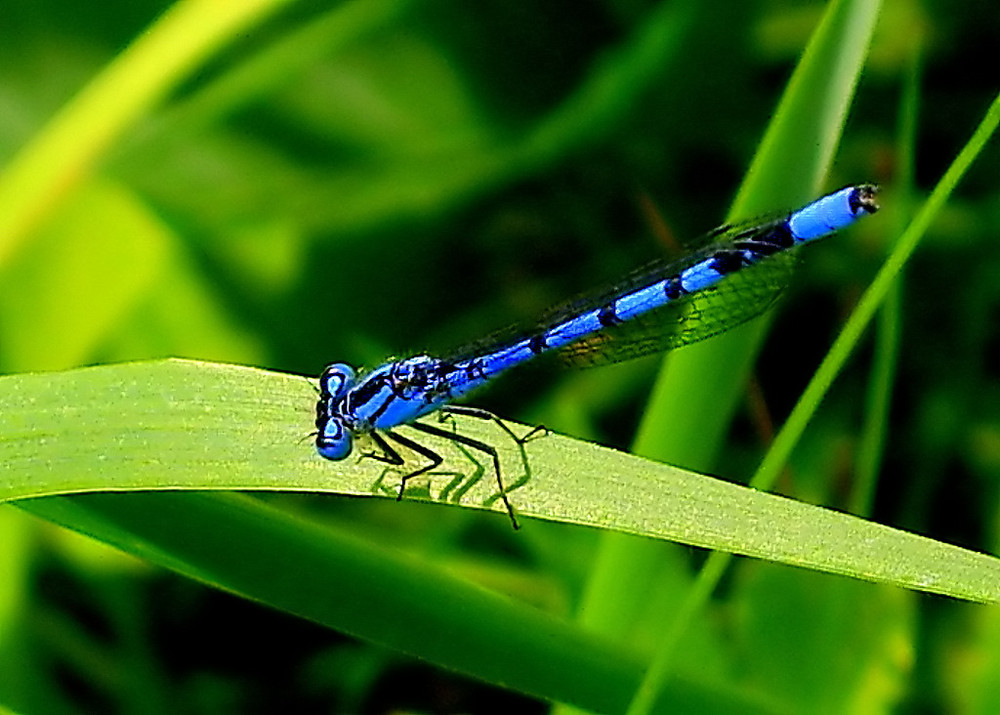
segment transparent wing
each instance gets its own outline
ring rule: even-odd
[[[556,354],[561,361],[576,366],[591,366],[618,362],[690,344],[721,333],[760,314],[773,304],[790,278],[795,258],[786,250],[728,276],[714,287],[681,297],[659,308],[615,326],[611,326],[562,348]],[[699,241],[702,247],[675,261],[658,261],[643,267],[620,281],[601,290],[579,296],[552,309],[532,325],[515,325],[462,348],[448,358],[454,362],[491,352],[529,336],[546,332],[579,314],[604,306],[619,297],[672,276],[723,251],[731,250],[736,242],[769,230],[786,219],[785,215],[770,220],[723,226],[707,234]]]
[[[620,325],[612,326],[558,350],[557,357],[561,362],[578,367],[595,366],[619,362],[691,344],[722,333],[761,314],[774,304],[789,281],[795,262],[794,256],[786,252],[772,257],[762,263],[730,275],[714,287],[688,295]]]

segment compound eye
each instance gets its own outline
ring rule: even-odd
[[[316,448],[319,454],[326,459],[336,461],[344,459],[351,453],[353,446],[353,439],[351,434],[341,423],[331,420],[325,424],[317,435]]]
[[[353,386],[356,380],[356,374],[354,370],[351,366],[341,363],[336,363],[326,367],[319,379],[319,386],[323,397],[328,397],[339,398]]]

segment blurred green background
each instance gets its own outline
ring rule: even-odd
[[[629,0],[532,3],[376,0],[350,3],[288,2],[237,31],[102,148],[95,165],[41,205],[10,250],[0,251],[0,371],[13,373],[170,356],[242,363],[314,376],[331,360],[371,366],[390,356],[463,344],[664,254],[722,220],[795,63],[824,8],[823,3],[764,0],[697,6]],[[0,596],[1,704],[27,712],[333,712],[546,710],[542,703],[468,680],[184,580],[7,509],[0,512]],[[749,475],[764,449],[770,419],[780,424],[912,209],[909,185],[900,186],[899,119],[904,77],[922,47],[914,200],[932,187],[981,117],[995,92],[1000,13],[988,0],[955,3],[888,0],[826,190],[866,180],[886,186],[883,217],[810,249],[784,300],[718,473]],[[1000,152],[994,142],[974,166],[907,270],[890,432],[872,519],[987,552],[996,550],[1000,461]],[[854,640],[815,627],[814,612],[838,610],[840,592],[876,588],[756,562],[741,562],[711,608],[710,643],[681,668],[765,695],[795,712],[822,701],[833,712],[995,712],[1000,705],[1000,624],[993,610],[886,589],[866,601],[870,610],[821,620],[855,627]],[[346,520],[392,544],[398,540],[465,575],[558,613],[573,614],[594,552],[594,532],[542,524],[528,537],[507,532],[505,523],[423,505],[299,496],[285,502],[317,517]],[[154,2],[80,3],[14,0],[0,6],[0,157],[15,162],[63,107],[171,6]],[[656,358],[578,374],[539,370],[511,376],[476,399],[499,414],[624,448],[629,445],[658,366]],[[836,384],[799,449],[783,492],[844,509],[872,359],[867,345]],[[658,587],[670,590],[702,555],[678,548]],[[823,668],[804,676],[800,664],[825,648]]]

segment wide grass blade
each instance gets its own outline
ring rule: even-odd
[[[379,463],[367,458],[331,463],[316,456],[306,434],[316,397],[313,386],[304,378],[243,367],[170,359],[0,378],[0,460],[5,466],[0,491],[3,500],[98,491],[201,490],[303,490],[362,496],[382,495],[384,483],[395,484]],[[510,495],[519,515],[607,528],[980,601],[1000,600],[1000,561],[849,516],[557,435],[549,435],[528,443],[528,476]],[[502,513],[493,480],[480,478],[472,487],[444,499]],[[464,418],[460,430],[504,446],[494,426]],[[439,498],[449,479],[433,476],[412,490],[418,495]],[[503,454],[506,467],[522,464],[517,448],[509,438]],[[462,454],[448,454],[450,463],[461,464]]]

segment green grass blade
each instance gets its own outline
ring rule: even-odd
[[[869,288],[865,293],[780,431],[750,483],[751,488],[767,490],[772,487],[820,402],[861,337],[876,311],[891,289],[902,267],[964,173],[1000,124],[1000,95],[997,96],[983,120],[908,228]],[[650,671],[670,662],[686,622],[698,612],[720,579],[731,559],[731,553],[713,553],[698,576],[695,585],[668,631],[659,654]],[[903,556],[895,550],[882,551],[882,558],[887,561],[899,560]],[[645,699],[642,705],[649,705],[651,700]],[[646,694],[645,687],[639,691]]]
[[[806,424],[854,348],[906,262],[964,174],[1000,125],[1000,95],[998,95],[968,142],[950,166],[913,221],[900,238],[888,259],[860,300],[825,359],[819,367],[776,439],[751,482],[756,488],[766,488],[773,483],[805,428]]]
[[[750,483],[751,488],[766,490],[772,487],[820,402],[861,337],[865,329],[892,286],[904,264],[960,179],[1000,123],[1000,96],[998,96],[968,143],[950,167],[913,222],[903,235],[870,287],[862,297],[827,356],[821,364],[772,445]],[[731,558],[729,554],[713,553],[698,577],[696,584],[664,640],[663,650],[650,670],[670,661],[686,620],[698,611],[718,582]],[[886,551],[882,557],[896,559],[898,554]]]
[[[306,438],[316,395],[304,378],[234,366],[172,360],[0,378],[0,459],[5,465],[0,497],[8,499],[89,491],[172,490],[166,493],[94,498],[22,501],[35,513],[222,588],[492,682],[601,711],[622,709],[642,670],[634,658],[567,624],[433,570],[425,561],[392,556],[354,537],[328,532],[246,499],[217,494],[175,494],[174,490],[238,489],[323,491],[359,495],[378,494],[380,467],[368,459],[334,464],[317,458]],[[510,495],[530,530],[528,516],[615,529],[983,602],[1000,602],[1000,560],[852,517],[552,434],[529,443],[531,479]],[[738,694],[721,695],[691,683],[678,683],[658,695],[657,703],[706,702],[730,696],[742,711],[752,703]],[[485,508],[493,490],[484,478],[461,499],[465,505]],[[460,428],[469,435],[490,427],[475,420],[462,420]],[[423,488],[438,493],[445,479],[438,476]],[[504,464],[517,464],[517,451],[511,447],[504,455]],[[428,638],[429,630],[463,637]],[[493,503],[498,521],[506,518]]]
[[[826,11],[788,85],[729,215],[732,219],[802,203],[816,194],[821,180],[830,165],[865,57],[878,13],[879,3],[855,2],[833,2]],[[711,468],[761,342],[766,323],[760,321],[669,356],[656,385],[634,445],[636,453],[705,470]],[[600,584],[616,584],[642,577],[655,557],[653,545],[609,534],[603,547],[606,572],[593,574],[585,608],[593,615],[591,625],[604,613],[613,621],[620,621],[620,605],[613,600],[614,590],[603,591]],[[671,666],[676,640],[666,636],[629,711],[635,713],[647,712]],[[664,608],[666,632],[677,634],[687,625],[682,615]]]
[[[0,378],[0,460],[5,466],[0,492],[2,500],[93,491],[164,490],[303,490],[365,496],[384,493],[377,487],[383,466],[366,458],[335,464],[316,457],[306,435],[316,399],[312,385],[303,378],[243,367],[178,360],[168,360]],[[613,529],[981,601],[1000,600],[1000,580],[993,578],[996,560],[834,512],[557,435],[552,435],[529,442],[530,479],[510,493],[520,515]],[[466,505],[491,509],[504,519],[491,479],[482,479],[460,499]],[[461,432],[497,442],[492,426],[478,420],[461,420]],[[446,480],[439,477],[414,487],[416,493],[437,495]],[[519,463],[513,442],[503,454],[506,465]],[[460,464],[460,454],[448,458]]]
[[[373,545],[370,540],[313,524],[241,495],[196,493],[150,493],[24,500],[22,507],[34,514],[92,536],[192,578],[471,676],[541,697],[575,703],[599,713],[622,710],[641,670],[638,656],[619,645],[607,643],[541,611],[458,578],[422,558]],[[677,682],[657,705],[665,713],[709,707],[714,712],[773,713],[752,696],[711,683]]]
[[[855,470],[856,476],[850,500],[850,512],[864,517],[870,513],[889,429],[892,390],[899,358],[899,349],[902,331],[902,283],[905,276],[901,275],[893,284],[880,311],[876,332],[873,367],[866,399],[865,420],[862,430]],[[911,56],[902,99],[899,126],[899,164],[894,203],[889,214],[897,218],[898,228],[893,234],[901,236],[910,215],[915,193],[915,152],[919,107],[922,43],[917,42]]]

